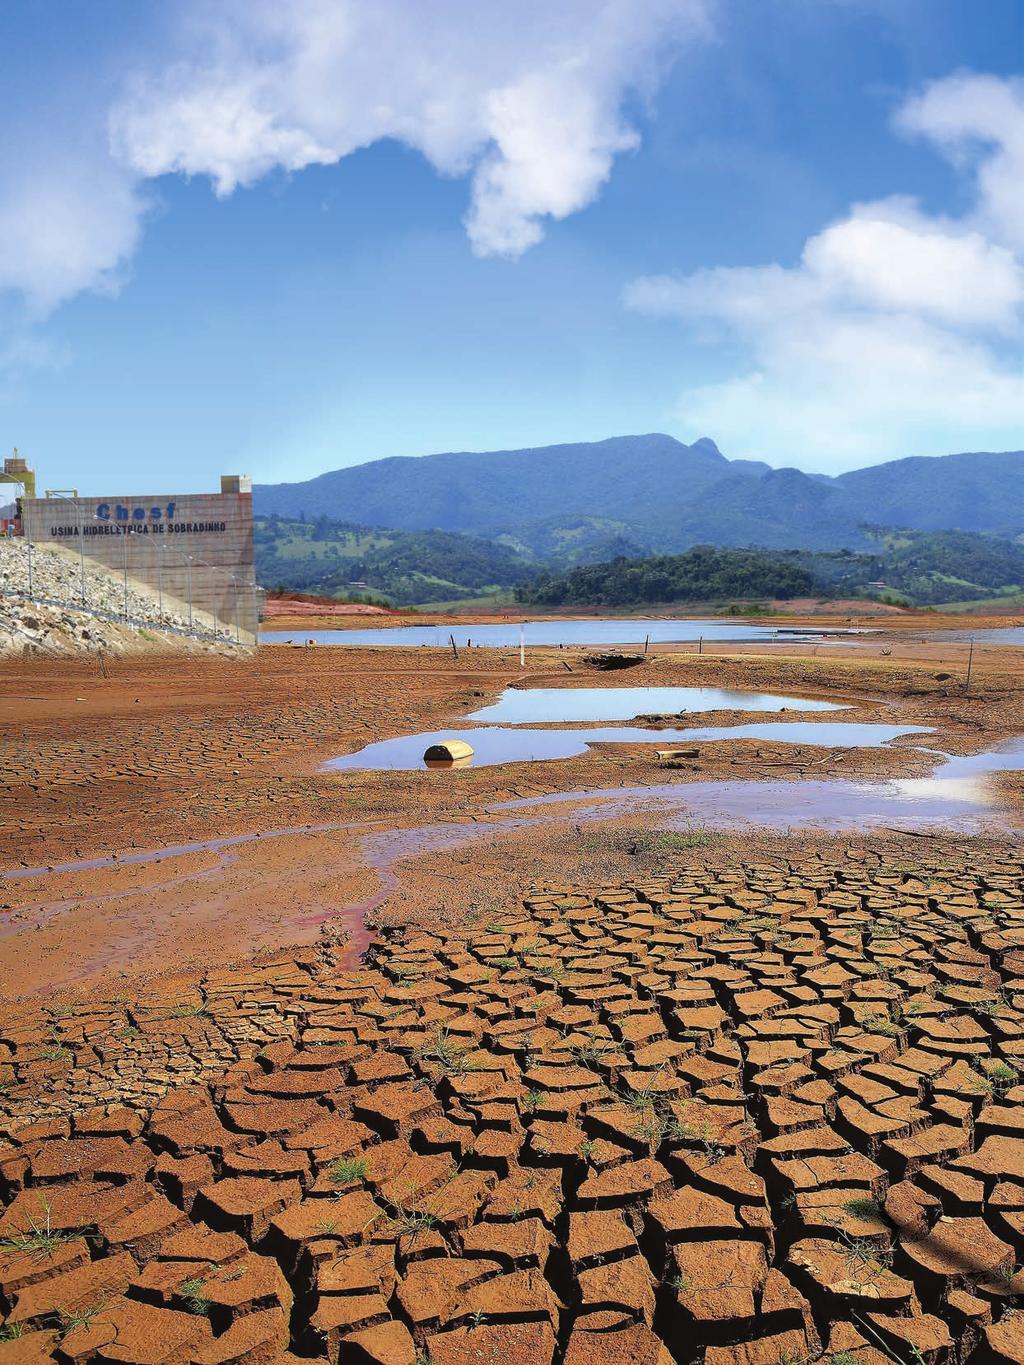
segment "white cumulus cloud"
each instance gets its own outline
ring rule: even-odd
[[[705,29],[707,0],[527,0],[468,4],[460,0],[317,0],[245,0],[222,8],[219,18],[202,26],[200,52],[155,73],[142,73],[110,119],[115,154],[145,177],[177,172],[210,176],[220,195],[253,182],[277,166],[294,172],[312,164],[331,164],[382,139],[395,139],[419,151],[444,175],[471,175],[471,200],[466,227],[478,253],[517,256],[542,237],[544,219],[560,219],[590,203],[608,176],[615,156],[638,142],[622,108],[627,95],[650,86],[680,41]]]
[[[680,319],[700,337],[720,329],[748,356],[741,371],[717,382],[687,387],[678,403],[679,418],[693,433],[711,430],[732,452],[828,470],[901,455],[942,453],[952,443],[963,449],[1020,447],[1024,417],[1024,367],[1020,364],[1024,297],[1024,196],[1024,86],[990,77],[962,75],[935,83],[903,106],[895,119],[899,130],[928,138],[974,181],[977,199],[971,213],[957,220],[930,215],[908,198],[893,198],[856,206],[843,218],[808,239],[797,264],[708,269],[685,275],[640,278],[627,287],[626,302],[637,310]]]
[[[146,182],[168,174],[208,177],[217,195],[226,196],[274,171],[329,165],[384,139],[396,140],[420,152],[440,174],[470,180],[465,226],[474,252],[515,258],[542,238],[546,222],[563,218],[594,201],[617,157],[639,142],[628,108],[653,90],[682,43],[709,32],[711,0],[301,0],[184,0],[148,51],[123,60],[128,70],[119,89],[79,82],[75,95],[51,99],[41,87],[38,105],[0,142],[0,291],[18,291],[38,316],[83,290],[115,290],[139,242],[149,198]]]

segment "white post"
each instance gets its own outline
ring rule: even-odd
[[[158,608],[161,619],[163,615],[162,574],[162,569],[164,546],[161,541],[156,547],[156,554],[158,585]]]
[[[128,599],[128,537],[129,531],[127,525],[124,530],[123,543],[123,602],[124,618],[127,623],[129,618]]]
[[[186,554],[187,578],[189,631],[193,633],[192,583],[191,566],[191,556]]]

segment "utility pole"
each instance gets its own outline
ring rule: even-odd
[[[969,692],[971,683],[973,659],[974,641],[972,636],[969,643],[969,653],[965,686],[965,693]]]
[[[87,602],[85,568],[84,543],[84,521],[81,503],[76,501],[75,505],[77,513],[80,560],[80,581],[82,605],[86,606]]]

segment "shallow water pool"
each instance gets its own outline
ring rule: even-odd
[[[572,819],[605,819],[646,811],[660,828],[685,828],[694,825],[726,829],[747,824],[776,831],[803,828],[853,830],[894,826],[917,830],[946,829],[978,834],[999,830],[1009,833],[1017,828],[1001,813],[989,778],[996,773],[1024,769],[1024,739],[1018,738],[984,753],[963,757],[939,755],[942,761],[930,777],[902,779],[755,781],[716,780],[563,792],[503,802],[489,809],[504,814],[573,803]]]
[[[514,728],[493,726],[421,733],[375,742],[354,753],[331,760],[324,765],[327,770],[418,770],[428,768],[422,754],[428,747],[458,738],[469,742],[475,753],[466,766],[483,767],[504,763],[559,759],[582,755],[594,743],[650,744],[664,747],[691,742],[718,742],[741,739],[794,744],[874,748],[906,735],[931,733],[929,727],[847,722],[776,722],[714,727],[650,729],[628,726],[608,726],[577,730]]]
[[[628,720],[645,715],[670,715],[684,712],[741,711],[770,713],[784,711],[820,712],[844,709],[843,703],[710,687],[510,688],[504,691],[498,701],[470,714],[466,719],[481,723],[526,724],[548,722],[586,722]]]

